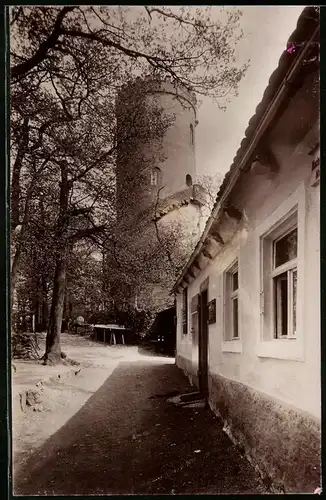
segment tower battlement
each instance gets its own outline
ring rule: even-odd
[[[117,97],[117,104],[124,99],[132,99],[133,95],[142,94],[170,94],[183,101],[192,107],[196,116],[196,111],[197,99],[195,93],[184,85],[176,82],[171,75],[167,75],[163,78],[156,78],[151,75],[144,77],[136,77],[135,79],[131,79],[120,88]]]

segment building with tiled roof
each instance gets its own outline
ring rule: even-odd
[[[198,242],[173,287],[177,305],[177,365],[183,369],[224,424],[225,433],[241,448],[272,492],[299,493],[313,493],[320,485],[320,453],[321,395],[320,366],[320,233],[319,86],[319,8],[307,7],[303,11],[264,93],[263,97],[245,132],[245,136],[218,193],[214,207]]]

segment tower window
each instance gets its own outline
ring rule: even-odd
[[[192,178],[190,174],[187,174],[186,177],[186,185],[189,187],[193,186],[192,185]]]
[[[156,167],[152,169],[150,175],[150,183],[152,186],[156,186],[159,184],[160,180],[160,174],[161,172],[159,168],[157,167]]]
[[[192,124],[190,124],[190,144],[193,145],[194,145],[194,129]]]

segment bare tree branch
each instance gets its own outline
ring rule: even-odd
[[[66,15],[77,7],[73,6],[68,6],[62,8],[59,13],[54,24],[53,31],[45,41],[41,43],[36,53],[29,59],[25,62],[19,64],[12,67],[11,72],[11,77],[17,77],[25,74],[36,66],[46,58],[49,50],[54,47],[61,33],[60,29],[63,21]]]
[[[25,118],[23,122],[20,139],[19,139],[17,156],[14,163],[12,173],[11,200],[11,225],[13,230],[19,224],[20,218],[20,193],[21,189],[20,184],[20,176],[24,158],[27,152],[28,145],[29,141],[29,118]]]

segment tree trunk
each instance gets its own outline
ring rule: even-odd
[[[12,173],[11,196],[11,229],[13,230],[19,225],[20,219],[20,204],[21,200],[20,177],[23,161],[26,153],[29,140],[29,119],[25,117],[22,127],[22,131],[21,136],[19,142],[17,155],[13,166]]]
[[[65,285],[67,265],[67,245],[64,241],[61,248],[56,262],[53,294],[50,314],[50,318],[46,342],[45,364],[56,364],[61,362],[61,348],[60,337],[62,324],[65,292]]]
[[[21,255],[21,249],[20,245],[19,245],[15,253],[12,264],[11,273],[11,297],[13,298],[16,287],[18,277],[19,263],[20,265]]]
[[[17,242],[15,251],[12,263],[11,272],[11,297],[13,297],[16,288],[19,272],[23,244],[27,230],[27,221],[29,208],[28,206],[29,202],[26,202],[27,204],[25,208],[25,215],[20,234],[19,235],[19,241]]]
[[[63,321],[62,330],[63,332],[67,332],[68,331],[69,321],[69,293],[67,284],[66,282],[64,298],[63,317]]]
[[[60,211],[57,224],[56,236],[55,241],[57,241],[55,273],[52,300],[50,314],[49,324],[46,341],[46,351],[44,357],[44,364],[55,364],[60,363],[62,358],[60,338],[62,323],[66,281],[66,276],[68,261],[68,242],[66,236],[66,231],[68,222],[67,215],[71,185],[68,179],[68,166],[66,162],[62,162],[61,167],[60,198]]]
[[[42,302],[41,323],[41,331],[47,330],[48,326],[49,309],[48,304],[48,300],[47,285],[46,280],[43,276],[42,281]]]
[[[35,181],[33,180],[28,188],[24,212],[24,217],[22,223],[20,232],[18,236],[17,235],[18,240],[16,244],[15,252],[12,263],[11,270],[11,297],[13,298],[17,283],[18,278],[21,259],[22,251],[26,236],[28,228],[29,219],[30,205],[31,199],[35,185]],[[12,303],[11,305],[11,314],[12,312]]]
[[[39,290],[40,310],[40,320],[39,324],[40,332],[47,331],[48,327],[49,310],[48,299],[48,286],[47,279],[48,273],[44,274],[42,273],[41,277],[41,281]],[[40,198],[40,210],[42,219],[45,220],[46,217],[44,209],[44,204],[43,195]],[[42,238],[46,239],[46,236],[44,228],[42,228],[40,233]]]

